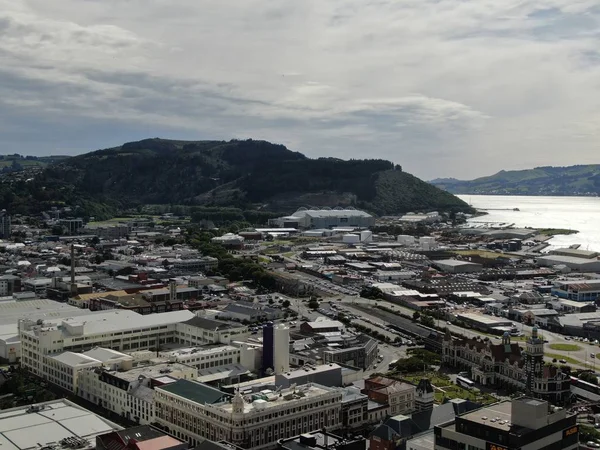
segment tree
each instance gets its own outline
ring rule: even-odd
[[[287,308],[291,307],[290,306],[290,301],[288,300],[284,300],[282,303],[282,307]]]
[[[421,316],[421,313],[419,311],[415,311],[413,314],[413,319],[414,321],[418,321]]]
[[[310,301],[308,303],[308,307],[311,309],[315,310],[319,308],[319,303],[316,297],[311,297]]]
[[[428,315],[422,315],[420,319],[422,325],[429,327],[434,327],[435,325],[434,318]]]
[[[598,385],[598,380],[596,376],[591,372],[581,372],[578,377],[580,379],[589,383],[596,385]]]

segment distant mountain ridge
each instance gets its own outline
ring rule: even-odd
[[[561,167],[539,167],[527,170],[501,171],[493,175],[468,181],[451,178],[439,178],[429,182],[439,188],[455,194],[505,195],[560,196],[595,196],[600,195],[600,164],[580,165]]]
[[[127,143],[121,146],[82,154],[49,165],[26,182],[17,178],[0,184],[0,201],[2,208],[26,212],[45,208],[57,201],[81,207],[84,215],[103,216],[113,212],[150,204],[170,204],[241,208],[292,213],[298,206],[351,206],[365,209],[378,214],[393,214],[411,211],[436,210],[468,210],[468,205],[456,197],[402,171],[401,167],[384,160],[343,160],[335,158],[311,158],[280,145],[254,140],[210,141],[181,141],[156,138]]]

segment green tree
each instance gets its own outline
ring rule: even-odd
[[[414,321],[418,321],[421,316],[421,313],[419,311],[415,311],[412,316]]]
[[[282,307],[287,308],[291,307],[290,306],[290,301],[286,299],[282,303]]]
[[[422,315],[420,319],[422,325],[429,327],[434,327],[435,325],[434,319],[432,316],[426,315]]]
[[[308,303],[308,307],[311,309],[315,310],[319,308],[319,302],[316,297],[311,297],[311,298]]]
[[[594,373],[590,372],[581,372],[578,377],[580,379],[589,383],[596,385],[598,385],[598,379]]]

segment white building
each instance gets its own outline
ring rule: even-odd
[[[113,349],[118,351],[143,350],[174,342],[178,332],[177,328],[180,323],[195,318],[194,314],[188,311],[178,311],[146,315],[141,315],[132,311],[115,310],[105,312],[93,313],[73,318],[34,321],[29,319],[19,319],[19,334],[21,342],[21,362],[24,367],[40,376],[48,372],[44,366],[48,364],[49,359],[66,351],[83,352],[99,346]]]
[[[194,346],[221,343],[222,344],[229,344],[235,340],[242,340],[249,336],[250,333],[247,326],[236,323],[221,321],[205,317],[195,316],[177,325],[177,335],[174,342],[189,346]]]
[[[397,238],[397,242],[402,245],[409,246],[411,246],[415,244],[415,239],[413,236],[407,235],[398,235]]]
[[[99,368],[92,370],[85,370],[80,373],[77,394],[81,397],[127,419],[143,424],[148,424],[155,421],[155,392],[154,387],[176,382],[177,379],[192,380],[198,376],[197,368],[177,363],[159,363],[157,364],[147,364],[132,368],[126,364],[118,367],[108,368]]]
[[[195,367],[201,370],[212,368],[218,368],[240,363],[240,357],[241,349],[230,345],[215,345],[217,346],[197,347],[183,348],[175,350],[160,352],[160,356],[171,362],[176,362]]]
[[[3,410],[0,419],[0,441],[4,450],[36,450],[42,448],[51,448],[55,450],[72,450],[76,448],[80,450],[92,450],[96,448],[96,436],[123,429],[119,426],[65,399]]]
[[[18,320],[25,317],[33,321],[35,321],[49,317],[56,319],[63,317],[74,317],[84,315],[89,315],[90,311],[83,310],[63,303],[45,299],[30,300],[18,301],[12,300],[0,302],[0,360],[11,363],[17,362],[21,356],[21,344],[18,327]]]
[[[340,428],[342,424],[341,403],[342,399],[342,390],[311,384],[276,391],[264,390],[254,396],[242,396],[239,392],[230,400],[226,398],[219,398],[212,388],[202,384],[179,380],[180,381],[156,388],[156,421],[176,437],[196,445],[204,439],[209,439],[214,441],[225,440],[245,449],[263,449],[275,447],[278,440],[321,429],[334,430]]]
[[[376,219],[369,214],[363,211],[357,210],[351,207],[344,209],[340,207],[334,208],[325,208],[321,209],[315,208],[308,209],[304,208],[300,208],[290,216],[282,217],[275,219],[270,219],[268,224],[280,227],[288,227],[308,229],[319,229],[339,227],[368,228],[374,225]]]
[[[429,251],[433,250],[437,248],[435,237],[428,236],[424,236],[419,238],[419,245],[421,249],[425,251]]]
[[[283,373],[289,370],[289,345],[290,343],[289,328],[283,324],[276,324],[273,331],[274,336],[273,347],[273,365],[274,373],[277,374]]]

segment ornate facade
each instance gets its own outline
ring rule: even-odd
[[[500,344],[494,344],[487,338],[454,340],[448,332],[444,338],[442,348],[442,361],[447,365],[467,370],[474,381],[484,386],[494,386],[522,391],[555,404],[563,404],[570,399],[570,377],[555,366],[544,365],[544,356],[543,341],[538,335],[538,331],[535,326],[524,350],[516,343],[512,343],[509,333],[505,333]]]

